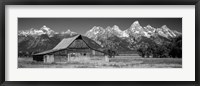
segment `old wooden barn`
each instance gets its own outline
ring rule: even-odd
[[[86,59],[91,58],[98,57],[107,58],[107,57],[103,51],[102,47],[94,41],[89,38],[85,36],[79,35],[69,38],[65,38],[56,46],[53,49],[39,53],[33,55],[33,60],[37,61],[41,61],[46,63],[59,62],[66,62],[71,61],[88,60]]]

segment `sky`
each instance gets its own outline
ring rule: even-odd
[[[135,21],[139,21],[140,25],[143,27],[150,25],[153,27],[158,28],[164,25],[165,25],[172,30],[176,30],[180,32],[182,32],[182,18],[18,18],[18,30],[28,30],[32,28],[36,29],[40,29],[41,27],[45,25],[53,30],[57,32],[61,32],[66,31],[69,29],[74,32],[76,32],[80,34],[84,34],[95,26],[100,26],[104,28],[108,27],[106,26],[111,26],[111,27],[115,25],[120,26],[118,27],[122,30],[125,30],[129,28],[132,24]]]

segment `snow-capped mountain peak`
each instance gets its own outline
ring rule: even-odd
[[[113,32],[111,32],[115,34],[119,37],[129,37],[129,36],[126,32],[121,30],[117,25],[114,25],[112,28]]]
[[[139,22],[140,21],[136,21],[131,25],[130,29],[134,32],[136,29],[136,31],[141,30],[143,29]]]
[[[69,28],[67,31],[63,32],[60,33],[63,34],[69,34],[71,36],[76,34],[78,33],[71,31]]]
[[[112,28],[112,29],[117,31],[118,32],[122,32],[117,25],[114,25]]]
[[[42,28],[38,30],[38,29],[31,28],[30,30],[23,30],[18,32],[19,35],[25,35],[26,36],[31,35],[35,36],[45,34],[49,32],[46,30],[46,26],[44,29]]]
[[[152,26],[150,25],[148,25],[145,27],[152,28]]]
[[[150,34],[155,32],[156,28],[153,27],[149,25],[148,25],[145,27],[144,28],[146,32],[150,33]]]
[[[131,26],[131,27],[140,26],[140,25],[139,21],[137,21],[133,22],[133,24]]]
[[[122,32],[117,25],[115,25],[112,27],[108,26],[106,29],[107,32],[109,32],[109,34],[113,34],[119,37],[122,37]]]
[[[161,28],[166,31],[168,31],[170,29],[166,26],[168,25],[163,25]]]
[[[175,30],[174,31],[174,35],[175,33],[178,37],[178,35],[182,35],[183,34]]]
[[[139,21],[135,21],[131,26],[130,28],[125,31],[126,33],[135,37],[144,36],[149,38],[150,36],[145,30],[139,23]]]
[[[94,26],[93,28],[88,31],[93,32],[97,34],[98,32],[99,34],[99,32],[104,30],[102,27],[98,26]]]
[[[39,36],[43,34],[46,34],[50,37],[52,37],[56,34],[60,34],[65,35],[63,34],[68,34],[73,35],[78,33],[73,32],[69,29],[65,32],[63,32],[59,33],[61,32],[56,32],[51,29],[45,25],[43,25],[40,29],[36,29],[32,28],[28,30],[24,30],[18,31],[18,35],[22,35],[27,36],[29,35],[34,36]]]
[[[48,34],[51,38],[55,32],[56,31],[51,30],[50,28],[45,25],[44,24],[42,28],[39,29],[42,30],[44,34]]]
[[[44,24],[42,28],[41,26],[41,30],[48,31],[50,31],[50,28],[45,25]]]
[[[100,35],[104,33],[105,31],[106,30],[99,26],[95,26],[84,34],[86,35],[86,36],[91,38],[92,37],[97,37],[95,36]]]
[[[174,32],[175,31],[170,30],[166,25],[164,25],[160,28],[157,28],[157,30],[158,34],[162,36],[167,38],[172,37],[172,38],[177,36],[176,35]]]
[[[61,34],[70,33],[71,33],[71,30],[69,28],[67,31],[63,32],[61,32]]]

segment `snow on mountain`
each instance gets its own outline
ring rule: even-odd
[[[157,28],[153,27],[149,25],[142,27],[138,21],[135,21],[129,28],[125,30],[121,30],[117,25],[111,26],[113,27],[107,26],[109,27],[104,28],[100,26],[95,26],[93,27],[85,33],[85,37],[86,36],[92,39],[98,43],[99,44],[103,46],[105,40],[113,41],[111,42],[118,44],[118,49],[123,50],[128,50],[126,49],[122,49],[124,48],[128,48],[132,50],[136,48],[132,48],[129,46],[136,45],[133,47],[136,47],[142,43],[142,42],[149,43],[156,42],[154,43],[160,44],[164,42],[164,41],[178,36],[182,34],[182,33],[175,30],[173,30],[169,29],[166,25],[161,26],[163,27]],[[18,31],[18,37],[19,51],[39,52],[42,51],[47,50],[52,48],[64,38],[73,37],[71,36],[75,35],[79,33],[74,32],[69,29],[68,29],[64,32],[56,32],[44,25],[44,26],[38,29],[36,29],[32,28],[28,30],[24,30]]]
[[[35,36],[45,34],[49,34],[47,35],[52,36],[55,32],[48,27],[44,25],[44,26],[39,29],[36,29],[32,28],[29,30],[23,30],[18,32],[18,35],[26,35],[24,36],[30,35]]]
[[[129,29],[125,30],[125,34],[126,33],[134,37],[138,37],[143,36],[150,38],[148,37],[152,36],[147,33],[149,32],[146,32],[144,28],[140,25],[138,21],[135,21],[130,27]]]
[[[67,31],[63,32],[61,32],[62,36],[64,34],[69,34],[71,36],[76,34],[78,33],[71,31],[69,28]]]
[[[44,25],[44,26],[39,29],[42,30],[44,32],[48,33],[55,32],[48,27]]]
[[[55,31],[52,30],[48,27],[44,25],[42,28],[41,27],[39,31],[41,31],[42,30],[44,34],[48,34],[50,38],[51,37],[54,35]]]
[[[96,39],[98,36],[99,35],[105,34],[104,33],[105,31],[106,30],[99,26],[94,26],[94,27],[85,33],[85,34],[87,37]]]
[[[160,35],[167,38],[172,37],[172,38],[177,36],[176,35],[176,34],[165,25],[164,24],[161,28],[157,28],[157,30],[156,30],[158,33]]]
[[[109,25],[108,27],[104,29],[103,27],[99,26],[95,26],[91,29],[85,33],[86,36],[92,39],[96,40],[100,38],[101,39],[105,39],[109,37],[116,36],[120,38],[135,38],[135,39],[143,37],[151,38],[151,36],[155,37],[159,35],[166,38],[173,38],[179,35],[181,35],[181,33],[177,31],[169,29],[166,25],[163,25],[163,26],[159,28],[155,28],[149,25],[142,27],[139,22],[140,21],[135,21],[128,29],[124,30],[124,31],[119,28],[119,26],[115,25],[111,27]],[[78,33],[71,31],[69,28],[67,31],[63,32],[56,32],[51,29],[45,25],[39,29],[36,29],[32,28],[29,30],[23,30],[18,32],[19,37],[20,35],[29,36],[27,35],[35,36],[39,36],[43,34],[47,34],[49,37],[53,37],[56,34],[60,36],[65,36],[69,35],[70,36],[75,35]]]
[[[116,25],[115,25],[111,28],[112,27],[108,28],[107,26],[106,30],[110,32],[110,33],[115,35],[119,37],[128,37],[129,35],[123,31]]]
[[[181,35],[181,33],[177,31],[169,29],[166,25],[161,26],[163,27],[157,28],[153,27],[149,25],[142,27],[139,22],[140,21],[135,21],[129,28],[123,31],[116,25],[115,25],[112,27],[109,26],[105,28],[105,29],[99,26],[95,26],[91,29],[88,31],[87,31],[85,35],[90,38],[98,42],[109,39],[109,38],[113,39],[115,36],[126,40],[131,43],[135,43],[140,42],[138,41],[145,39],[143,40],[148,39],[156,41],[156,43],[161,43],[163,38],[159,38],[162,37],[166,38],[168,39],[176,37],[179,35]]]
[[[135,21],[131,26],[130,28],[131,30],[135,30],[135,29],[139,30],[144,29],[140,26],[139,21]]]
[[[125,32],[125,31],[120,30],[120,28],[116,25],[115,25],[112,27],[109,26],[104,29],[103,27],[97,26],[99,27],[95,26],[91,29],[92,30],[87,31],[85,35],[90,38],[94,38],[95,39],[100,36],[104,36],[105,38],[105,36],[109,37],[113,35],[120,37],[126,37],[130,36],[126,33]]]
[[[176,36],[182,35],[183,34],[175,30],[173,31]]]
[[[144,26],[144,30],[149,34],[155,33],[156,30],[157,29],[149,25],[148,24],[145,28]]]
[[[43,25],[40,29],[36,29],[32,28],[29,30],[24,30],[18,31],[18,35],[22,35],[27,36],[29,35],[34,36],[39,36],[43,34],[46,34],[50,37],[52,37],[56,34],[62,34],[60,35],[70,34],[70,36],[77,34],[76,32],[69,31],[71,30],[69,29],[65,32],[60,32],[62,33],[56,32],[54,31],[45,25]]]
[[[147,27],[142,27],[139,23],[138,21],[135,21],[131,26],[130,28],[126,30],[126,33],[135,37],[142,36],[149,38],[152,36],[155,36],[157,34],[166,38],[170,38],[169,37],[173,38],[177,36],[177,34],[180,34],[180,32],[176,31],[174,31],[170,29],[165,25],[163,25],[163,26],[159,28],[155,28],[149,25],[145,26]]]

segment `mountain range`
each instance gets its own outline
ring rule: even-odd
[[[135,21],[130,27],[124,30],[121,30],[117,25],[111,26],[104,28],[100,26],[95,26],[86,32],[84,35],[91,39],[95,41],[103,47],[105,43],[105,41],[110,41],[118,45],[117,50],[120,51],[127,51],[134,50],[134,46],[136,46],[140,45],[141,42],[150,43],[162,44],[162,43],[170,41],[170,40],[179,36],[182,36],[182,33],[175,30],[170,29],[165,25],[161,26],[163,27],[156,28],[149,25],[142,27],[138,21]],[[60,32],[56,32],[44,25],[44,26],[39,29],[36,29],[32,28],[28,30],[22,30],[18,31],[18,46],[19,52],[34,53],[43,51],[51,49],[57,45],[63,38],[66,38],[74,36],[78,34],[79,33],[74,32],[69,29],[66,31]]]

